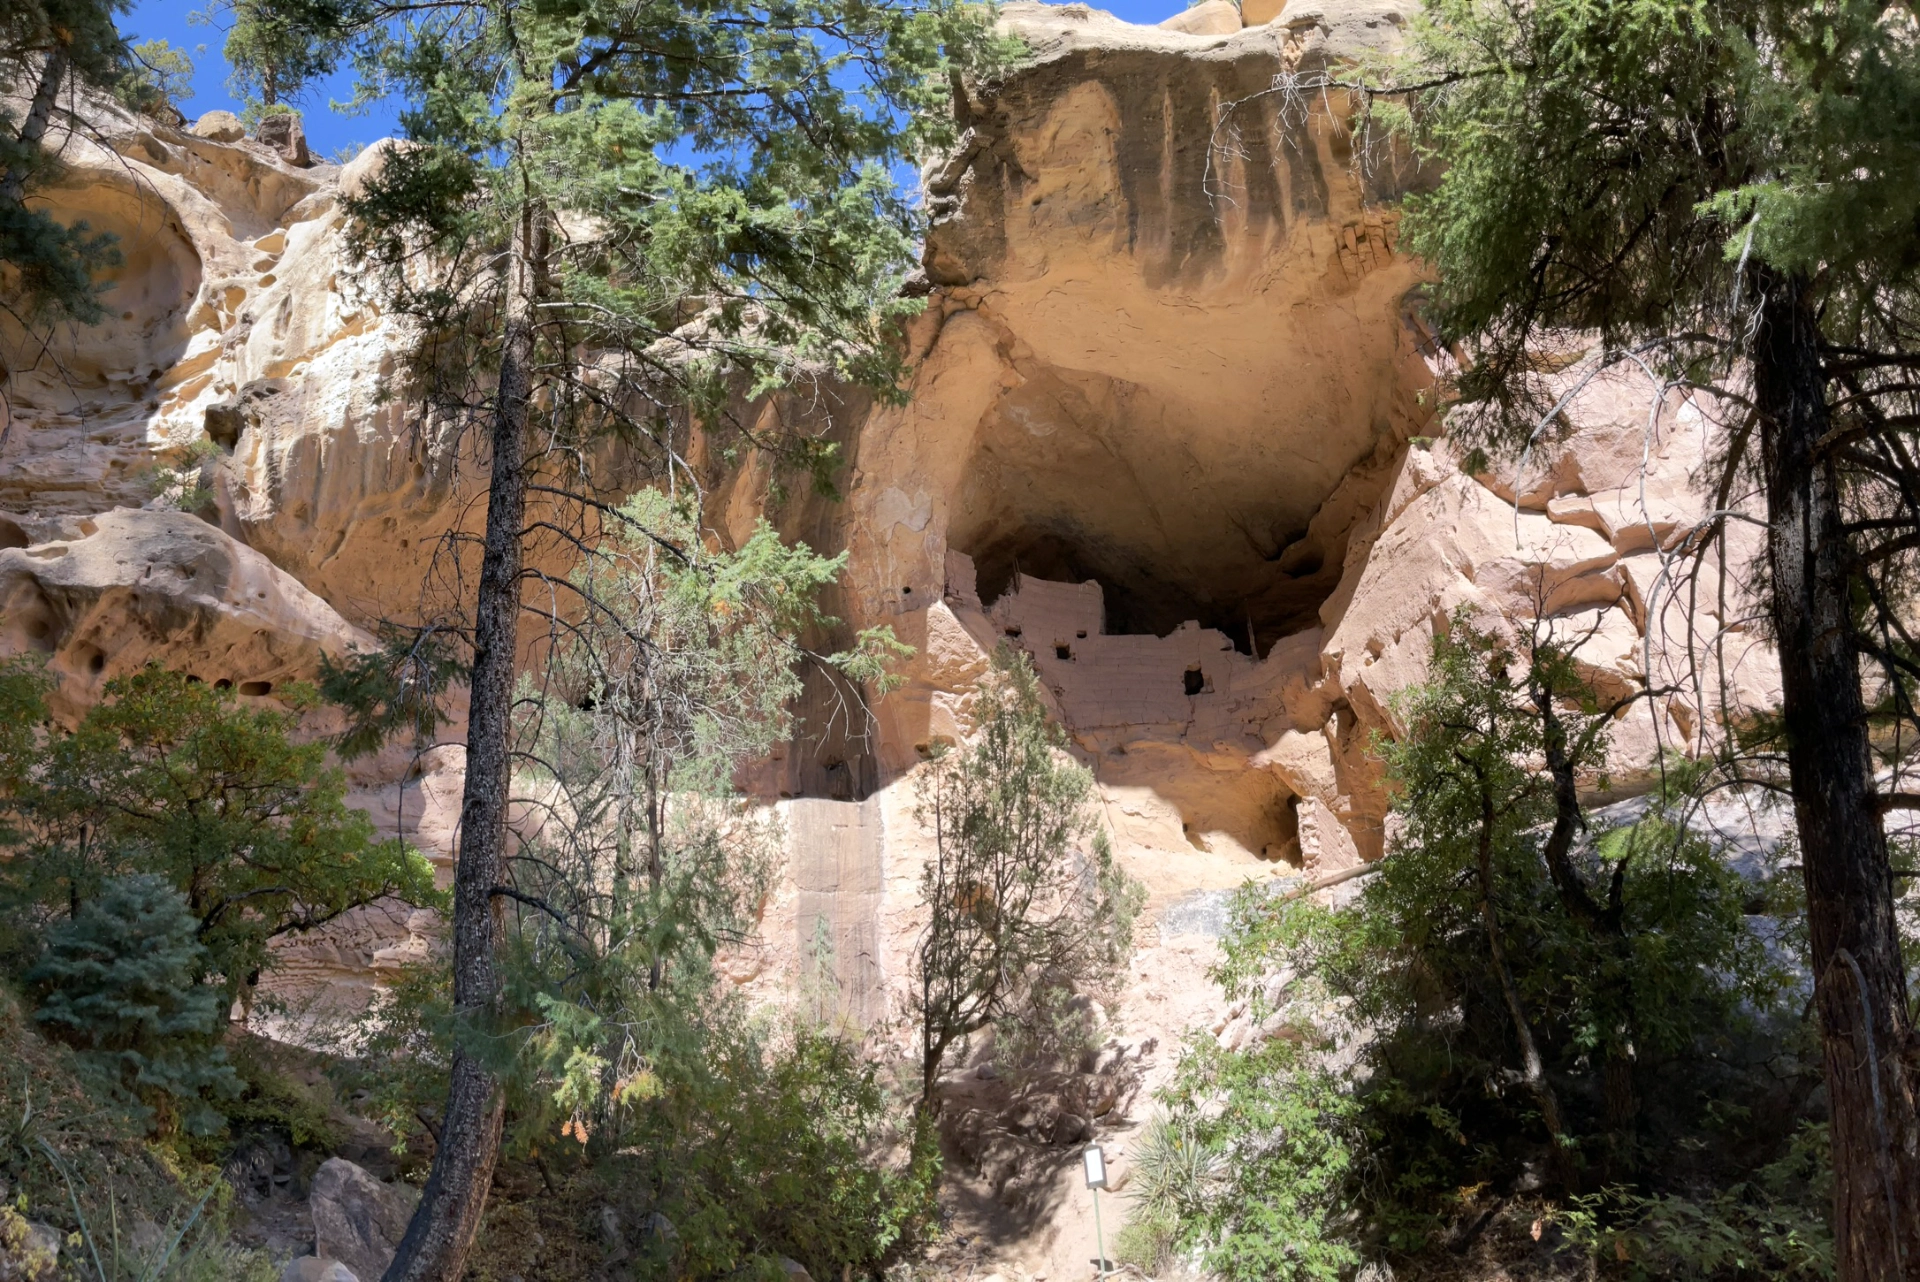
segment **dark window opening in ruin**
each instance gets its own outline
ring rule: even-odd
[[[1089,535],[1085,540],[1029,529],[981,531],[986,538],[958,536],[953,546],[973,557],[979,598],[987,607],[1013,589],[1019,575],[1059,583],[1100,583],[1104,618],[1099,631],[1109,635],[1168,635],[1190,620],[1223,634],[1236,652],[1251,657],[1265,656],[1279,640],[1319,624],[1319,608],[1337,585],[1339,562],[1328,565],[1310,543],[1297,543],[1281,564],[1248,551],[1244,564],[1229,564],[1221,557],[1199,565],[1173,555],[1162,566]]]
[[[1085,639],[1088,634],[1084,631],[1076,631],[1076,639]]]
[[[903,586],[901,590],[903,595],[911,595],[914,589],[910,586]]]
[[[241,695],[255,697],[263,697],[271,693],[272,685],[269,681],[255,681],[242,682],[239,688]]]
[[[227,690],[232,688],[233,684],[232,680],[227,678],[219,678],[214,684],[215,689],[222,690]]]
[[[1205,684],[1204,672],[1198,668],[1190,668],[1184,673],[1183,683],[1185,694],[1189,696],[1196,696],[1204,692]]]
[[[1005,634],[1007,637],[1016,639],[1022,637],[1022,631],[1020,627],[1006,627]]]
[[[91,673],[98,674],[102,672],[106,664],[106,656],[101,652],[96,651],[92,656],[88,665]]]
[[[1071,649],[1068,645],[1060,644],[1054,647],[1057,659],[1065,661],[1072,660],[1073,656]]]

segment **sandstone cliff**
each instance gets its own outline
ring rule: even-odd
[[[1210,1],[1153,29],[1082,6],[1007,5],[1032,58],[966,104],[962,147],[928,173],[927,312],[911,325],[912,401],[899,409],[833,400],[831,430],[845,447],[844,501],[771,500],[756,460],[715,479],[710,519],[737,538],[761,515],[851,563],[837,607],[852,627],[887,622],[916,650],[904,687],[876,705],[870,735],[822,734],[816,717],[756,781],[785,819],[790,863],[755,946],[724,959],[731,978],[779,1000],[824,924],[846,1012],[884,1026],[918,922],[914,895],[926,841],[913,819],[915,767],[934,742],[967,735],[973,685],[1002,641],[1031,653],[1082,758],[1095,771],[1117,851],[1151,890],[1150,923],[1115,1022],[1115,1060],[1153,1074],[1188,1025],[1246,1037],[1202,981],[1223,892],[1245,880],[1330,871],[1380,856],[1387,812],[1369,736],[1394,731],[1393,692],[1421,678],[1432,633],[1461,605],[1493,623],[1547,616],[1603,691],[1674,687],[1626,712],[1616,733],[1616,783],[1695,740],[1708,719],[1771,705],[1778,677],[1741,598],[1677,593],[1664,559],[1707,506],[1693,481],[1716,446],[1715,410],[1623,374],[1588,380],[1578,352],[1557,358],[1563,412],[1521,468],[1468,476],[1434,411],[1447,361],[1416,318],[1420,269],[1397,250],[1395,200],[1421,179],[1406,157],[1355,144],[1340,100],[1273,93],[1276,74],[1392,47],[1407,20],[1400,0],[1294,0],[1283,7]],[[62,336],[38,365],[9,350],[11,423],[0,460],[0,650],[45,652],[73,716],[115,675],[157,660],[260,699],[414,606],[436,542],[480,511],[473,462],[387,393],[406,337],[346,269],[337,196],[381,156],[300,169],[260,143],[202,137],[102,108],[99,135],[61,139],[73,176],[52,203],[123,239],[108,325]],[[360,798],[380,820],[447,860],[459,793],[459,752],[443,748],[414,770],[396,755],[359,768]],[[423,946],[432,925],[417,915],[373,912],[290,948],[282,984],[358,987]],[[1059,1207],[1059,1168],[990,1180],[1001,1199]],[[1020,1240],[1034,1266],[1079,1230],[1059,1211]],[[1684,656],[1711,641],[1727,659],[1725,689],[1695,676]],[[1737,573],[1752,553],[1735,534],[1722,554]]]

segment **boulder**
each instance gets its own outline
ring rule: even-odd
[[[299,114],[290,112],[270,115],[261,118],[254,135],[257,141],[271,148],[288,164],[304,168],[313,165],[305,137],[302,119]]]
[[[118,509],[81,522],[74,537],[0,551],[0,655],[38,651],[60,682],[50,706],[57,717],[70,720],[99,698],[106,681],[152,662],[236,689],[242,696],[266,696],[284,679],[315,676],[322,653],[339,656],[366,638],[322,600],[269,560],[198,517],[177,511]]]
[[[1240,8],[1229,0],[1202,0],[1202,2],[1160,23],[1160,28],[1199,36],[1229,35],[1242,29],[1243,24]]]
[[[316,1258],[341,1261],[356,1278],[380,1279],[392,1261],[419,1198],[419,1191],[402,1184],[384,1184],[356,1164],[334,1157],[322,1165],[313,1177],[311,1199]]]
[[[289,1261],[281,1275],[280,1282],[361,1282],[357,1275],[340,1261],[316,1256],[304,1256]]]
[[[57,1275],[61,1238],[59,1232],[47,1225],[27,1220],[11,1206],[0,1205],[0,1282],[52,1282]]]
[[[214,110],[205,113],[194,123],[190,131],[194,136],[220,142],[237,142],[245,137],[245,126],[236,114],[222,110]]]

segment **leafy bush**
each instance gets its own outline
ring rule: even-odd
[[[1168,1113],[1140,1161],[1138,1200],[1146,1210],[1145,1221],[1178,1225],[1177,1242],[1196,1250],[1206,1271],[1229,1282],[1334,1282],[1360,1262],[1349,1237],[1347,1207],[1355,1160],[1357,1107],[1344,1080],[1281,1039],[1235,1054],[1202,1037],[1189,1042],[1173,1083],[1162,1095]]]
[[[224,1121],[210,1100],[239,1094],[240,1085],[218,1040],[223,1024],[219,993],[196,980],[205,963],[205,951],[196,938],[197,922],[180,894],[154,875],[108,880],[98,895],[49,931],[46,953],[26,976],[40,999],[34,1020],[80,1050],[84,1061],[151,1117],[158,1130],[203,1134],[219,1128]]]
[[[613,1029],[584,1023],[549,1039],[536,1029],[526,1033],[521,1057],[504,1063],[509,1103],[507,1157],[539,1165],[539,1189],[523,1199],[495,1199],[475,1266],[481,1278],[570,1279],[601,1260],[604,1243],[597,1207],[612,1207],[637,1253],[664,1277],[715,1278],[736,1273],[778,1279],[777,1257],[798,1259],[815,1277],[874,1276],[930,1223],[938,1158],[931,1131],[918,1132],[853,1044],[814,1024],[756,1021],[739,999],[683,981],[654,991],[644,1042],[648,1052],[601,1060],[582,1048],[620,1042]],[[386,1002],[380,1018],[351,1027],[361,1054],[342,1066],[342,1087],[363,1095],[397,1130],[413,1130],[439,1106],[454,1036],[444,968],[421,968],[403,980],[404,997]],[[555,1019],[581,1020],[580,1008],[553,1007]],[[537,1255],[529,1245],[533,1223],[547,1244]],[[633,1232],[664,1220],[671,1232]]]
[[[1456,619],[1434,648],[1430,683],[1404,693],[1396,709],[1406,736],[1377,746],[1395,786],[1398,828],[1387,855],[1349,906],[1333,909],[1250,886],[1235,901],[1215,978],[1269,1036],[1231,1053],[1206,1036],[1194,1041],[1162,1103],[1211,1175],[1181,1195],[1142,1187],[1143,1222],[1177,1221],[1175,1241],[1224,1277],[1332,1278],[1370,1254],[1420,1255],[1484,1220],[1482,1195],[1544,1199],[1597,1268],[1664,1258],[1689,1277],[1812,1276],[1831,1264],[1830,1244],[1814,1227],[1822,1217],[1818,1151],[1797,1140],[1819,1066],[1780,946],[1794,931],[1750,925],[1750,909],[1790,910],[1778,880],[1745,881],[1675,816],[1697,771],[1677,762],[1638,818],[1607,831],[1586,831],[1574,784],[1597,779],[1612,715],[1577,678],[1565,651],[1538,635],[1522,649]]]
[[[1568,1240],[1609,1274],[1638,1279],[1735,1277],[1800,1282],[1824,1282],[1834,1276],[1834,1245],[1828,1210],[1831,1203],[1831,1176],[1825,1127],[1806,1125],[1781,1158],[1757,1170],[1750,1180],[1739,1180],[1699,1197],[1642,1193],[1617,1185],[1593,1194],[1575,1195],[1563,1214]]]
[[[743,1266],[776,1277],[768,1268],[781,1254],[797,1259],[814,1277],[871,1276],[930,1220],[938,1158],[928,1131],[894,1162],[882,1156],[900,1139],[893,1126],[900,1111],[891,1108],[870,1064],[861,1063],[850,1043],[804,1024],[765,1030],[732,1015],[708,1028],[703,1065],[685,1065],[638,1106],[628,1132],[641,1156],[621,1165],[620,1181],[655,1191],[652,1207],[675,1226],[678,1241],[657,1244],[677,1275],[716,1277]]]
[[[108,682],[103,702],[91,708],[71,734],[47,723],[45,673],[18,660],[0,666],[0,706],[28,729],[0,733],[0,907],[16,957],[32,950],[36,930],[88,903],[108,880],[131,874],[157,875],[186,896],[205,953],[203,975],[217,976],[229,1001],[273,961],[268,946],[279,935],[313,929],[357,907],[391,895],[422,906],[439,902],[427,860],[397,840],[380,841],[367,814],[345,804],[346,780],[323,742],[295,742],[295,730],[311,694],[295,686],[275,691],[290,704],[286,710],[242,702],[233,690],[153,667]]]

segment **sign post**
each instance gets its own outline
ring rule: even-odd
[[[1098,1256],[1097,1263],[1097,1277],[1104,1279],[1107,1272],[1104,1251],[1104,1240],[1099,1211],[1099,1191],[1107,1186],[1107,1177],[1103,1150],[1095,1143],[1087,1146],[1083,1151],[1083,1162],[1087,1186],[1092,1192]]]

